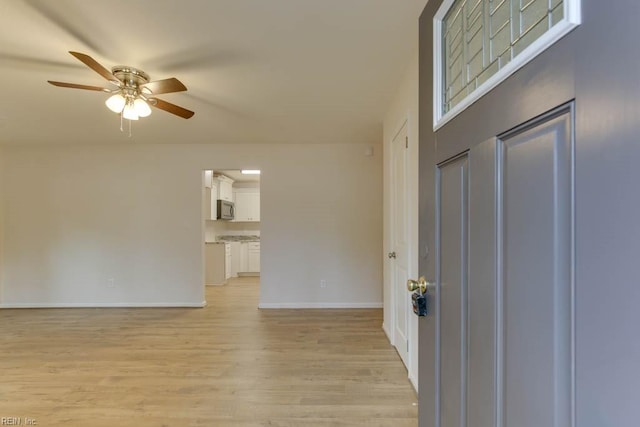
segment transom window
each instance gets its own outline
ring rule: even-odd
[[[580,16],[580,0],[445,0],[434,18],[434,96],[434,127],[438,128],[452,118],[578,25]]]

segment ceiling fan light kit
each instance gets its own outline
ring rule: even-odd
[[[116,113],[121,114],[124,119],[131,120],[137,120],[141,117],[148,117],[151,113],[151,109],[146,101],[146,95],[151,95],[152,91],[145,87],[140,87],[149,82],[149,78],[147,74],[140,70],[131,67],[123,66],[117,66],[112,68],[112,74],[119,79],[119,88],[115,90],[115,94],[108,98],[105,103],[110,110]],[[114,94],[114,91],[109,92]]]
[[[136,112],[139,117],[146,117],[150,115],[152,111],[148,104],[143,100],[143,99],[139,98],[133,101],[133,105]]]
[[[155,97],[156,94],[179,92],[188,90],[178,79],[172,78],[155,81],[150,81],[148,74],[141,70],[127,66],[115,66],[109,71],[88,55],[70,51],[72,55],[106,79],[111,84],[118,87],[114,89],[53,81],[48,82],[54,86],[104,92],[112,94],[105,102],[106,106],[113,112],[120,114],[121,119],[132,121],[150,115],[152,111],[150,105],[186,119],[193,116],[194,112]]]
[[[121,95],[119,94],[115,94],[108,98],[105,102],[106,106],[112,111],[115,113],[119,113],[122,112],[126,102],[125,98]]]

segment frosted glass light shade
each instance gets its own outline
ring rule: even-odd
[[[134,102],[134,107],[136,112],[139,117],[146,117],[150,115],[151,113],[151,109],[147,103],[143,100],[139,98],[137,98]]]
[[[124,108],[122,112],[123,119],[124,118],[130,120],[138,120],[139,117],[133,104],[134,103],[128,103]]]
[[[124,107],[126,102],[123,96],[119,94],[115,94],[108,98],[105,103],[108,108],[112,111],[116,113],[121,113]]]

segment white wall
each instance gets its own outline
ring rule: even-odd
[[[366,146],[354,144],[280,145],[146,145],[122,144],[113,146],[5,147],[4,154],[5,203],[3,207],[5,233],[2,252],[4,293],[0,302],[3,306],[144,305],[197,306],[203,304],[203,233],[201,171],[207,168],[227,169],[258,168],[262,170],[261,195],[261,304],[266,307],[291,306],[380,306],[382,301],[382,269],[379,258],[382,242],[381,154],[365,157]],[[320,279],[327,279],[327,288],[319,289]],[[114,287],[108,287],[110,277],[115,280]]]
[[[205,223],[205,242],[212,242],[217,240],[217,236],[224,235],[226,234],[228,222],[223,220],[218,220],[214,221],[208,220]]]
[[[396,95],[385,116],[383,136],[384,154],[383,166],[384,186],[384,239],[383,246],[385,254],[393,250],[391,246],[390,184],[391,178],[391,142],[406,120],[409,142],[408,186],[409,230],[409,278],[418,278],[418,190],[418,148],[419,144],[418,133],[418,53],[416,52],[411,61]],[[384,257],[384,316],[383,327],[391,341],[393,340],[392,295],[390,271],[390,260]],[[411,314],[409,326],[410,338],[410,345],[408,369],[410,379],[417,391],[418,371],[418,326],[417,317]]]

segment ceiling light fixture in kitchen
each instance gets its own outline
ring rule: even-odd
[[[247,175],[260,175],[260,170],[241,170],[241,173]]]

